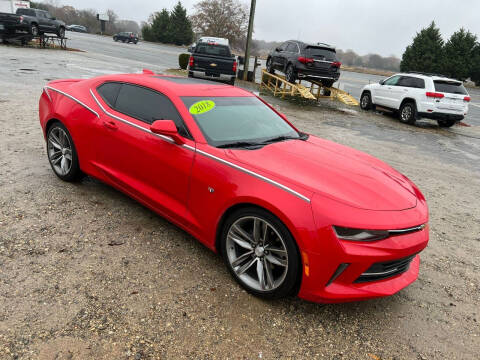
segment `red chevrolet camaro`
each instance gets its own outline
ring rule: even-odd
[[[320,302],[337,302],[361,300],[394,294],[416,280],[419,270],[419,254],[428,244],[428,209],[424,196],[410,180],[381,161],[364,153],[299,131],[284,116],[254,94],[236,87],[202,80],[159,75],[146,71],[142,74],[111,75],[85,80],[54,80],[44,87],[39,106],[40,120],[47,144],[48,159],[55,174],[62,180],[73,181],[87,174],[115,187],[187,231],[209,248],[221,254],[229,270],[238,283],[251,293],[264,298],[277,298],[295,294],[304,299]]]

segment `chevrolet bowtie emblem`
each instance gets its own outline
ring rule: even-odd
[[[218,65],[215,63],[211,63],[210,65],[211,67],[215,67]]]

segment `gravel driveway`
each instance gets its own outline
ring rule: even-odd
[[[102,55],[0,46],[0,359],[288,359],[478,359],[480,352],[480,127],[440,129],[432,122],[422,122],[416,127],[407,126],[388,116],[343,109],[338,104],[326,101],[314,107],[265,97],[283,112],[302,130],[367,152],[384,160],[411,178],[426,195],[431,211],[431,241],[422,258],[420,278],[413,284],[393,297],[357,303],[334,305],[313,304],[294,298],[271,302],[262,301],[249,295],[233,282],[220,258],[187,234],[119,192],[91,178],[76,184],[63,183],[55,177],[48,164],[43,137],[38,121],[38,99],[43,85],[50,79],[88,77],[111,72],[140,71],[144,64],[129,60],[118,60]]]

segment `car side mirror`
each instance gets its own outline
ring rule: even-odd
[[[193,51],[193,47],[191,46],[189,46],[187,50],[188,52],[192,53]]]
[[[289,121],[288,120],[285,114],[280,112],[278,112],[278,113],[282,119],[284,119],[285,121]]]
[[[51,20],[56,20],[56,17],[52,17]]]
[[[278,47],[275,49],[275,51],[280,52],[282,51],[282,49]]]
[[[386,80],[380,80],[379,83],[380,85],[384,85],[385,81]]]
[[[156,120],[151,124],[150,128],[151,132],[155,134],[162,135],[172,138],[176,144],[181,145],[185,143],[184,139],[179,135],[177,128],[175,124],[172,120]]]

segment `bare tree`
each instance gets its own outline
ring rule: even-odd
[[[194,5],[196,12],[191,18],[194,30],[197,34],[205,36],[211,36],[227,38],[234,47],[243,48],[245,45],[246,34],[248,25],[248,7],[237,0],[203,0]]]

